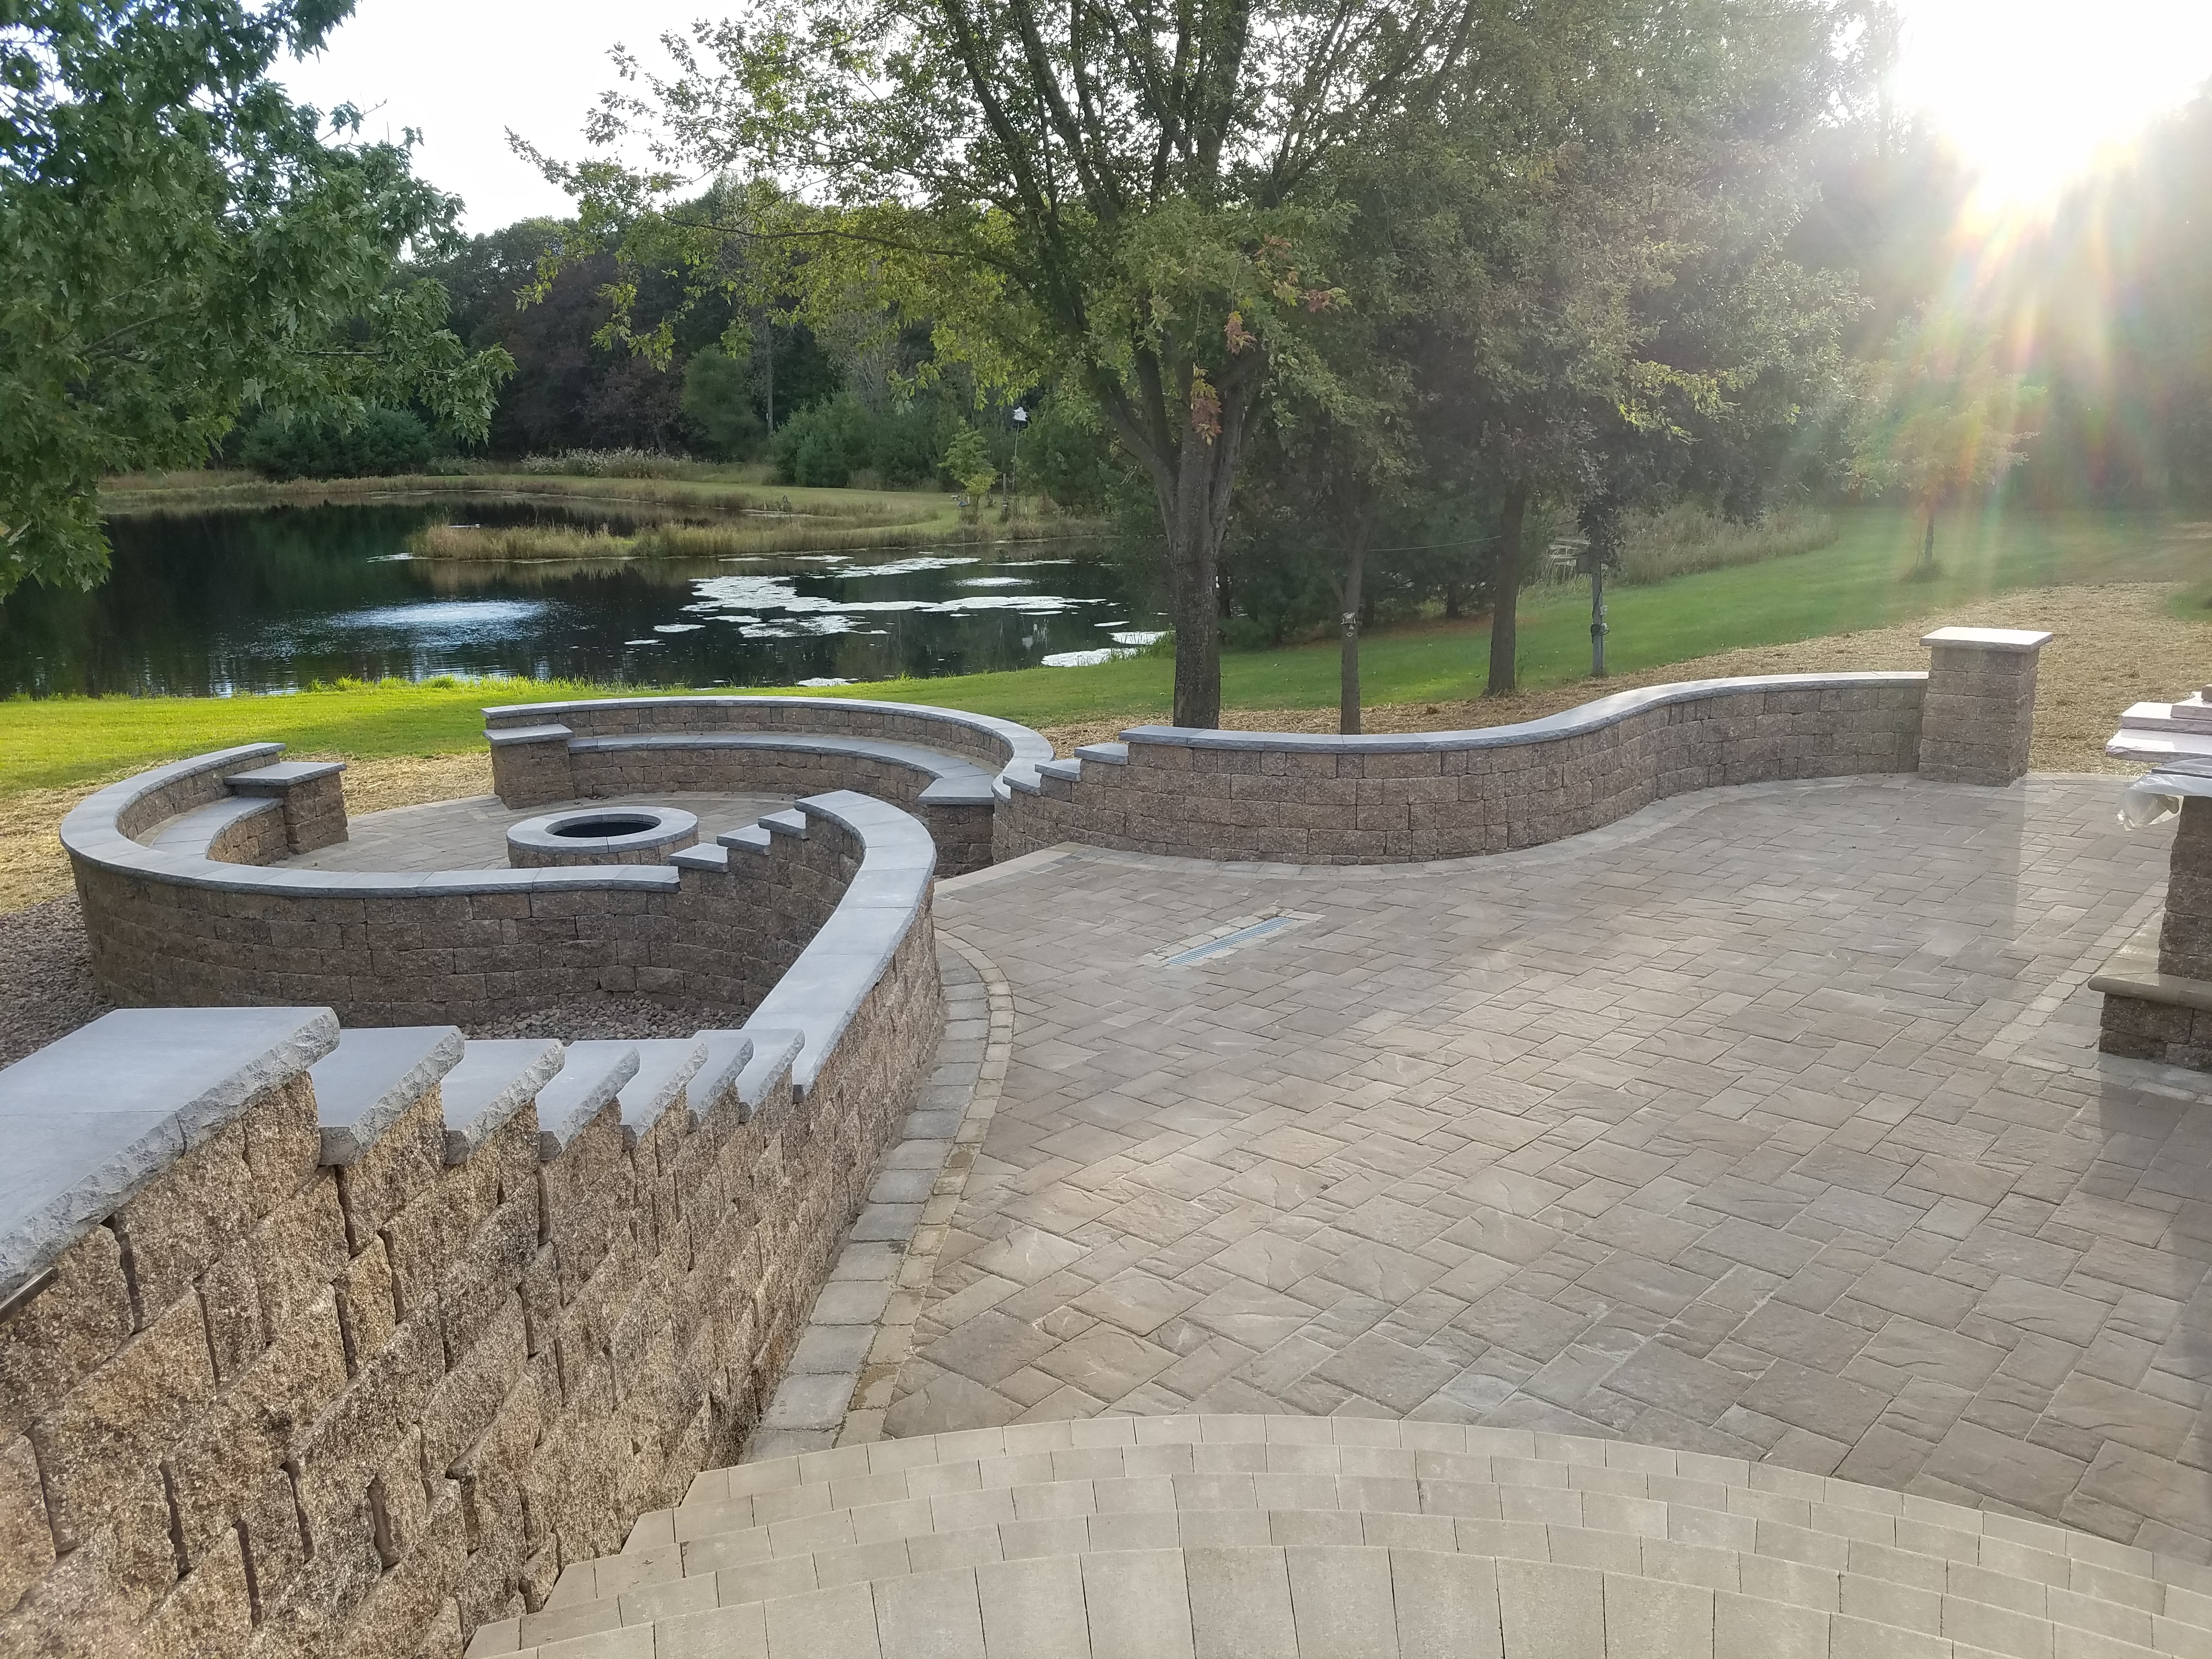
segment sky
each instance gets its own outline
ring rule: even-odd
[[[527,216],[563,214],[568,199],[510,150],[504,134],[511,128],[554,155],[580,157],[582,119],[599,94],[616,83],[606,52],[619,40],[652,62],[658,36],[718,10],[714,0],[629,0],[617,9],[579,0],[359,0],[355,16],[335,31],[325,52],[283,74],[296,97],[325,109],[349,100],[368,112],[367,134],[394,137],[410,125],[422,133],[417,172],[465,200],[466,228],[482,233]],[[2212,0],[1903,0],[1909,27],[1897,90],[1906,103],[1927,107],[1968,158],[1985,169],[1987,195],[1995,202],[2032,204],[2094,157],[2100,145],[2123,142],[2148,117],[2179,102],[2212,74]]]

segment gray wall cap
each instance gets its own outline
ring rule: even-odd
[[[772,844],[772,833],[757,823],[722,833],[717,836],[718,843],[724,848],[761,854],[768,853]]]
[[[328,1008],[163,1008],[112,1012],[0,1072],[0,1303],[12,1297],[185,1153],[230,1122],[255,1095],[302,1074],[339,1041],[337,1018]]]
[[[518,727],[508,727],[486,732],[488,744],[493,747],[538,744],[565,743],[574,738],[573,731],[568,726],[556,724],[545,724]]]
[[[845,735],[777,732],[626,733],[576,739],[568,745],[574,753],[598,753],[737,750],[780,753],[799,753],[878,760],[917,771],[933,780],[925,788],[921,799],[934,805],[985,799],[994,775],[991,769],[963,757],[919,744],[888,739]]]
[[[879,799],[839,790],[797,802],[795,812],[838,823],[861,842],[861,860],[844,899],[753,1012],[747,1030],[793,1029],[805,1039],[792,1071],[793,1090],[802,1096],[811,1087],[826,1060],[912,930],[929,891],[935,865],[935,846],[927,829],[910,815]]]
[[[1119,765],[1127,764],[1128,758],[1127,744],[1118,742],[1102,742],[1080,745],[1074,751],[1075,757],[1083,761]]]
[[[791,1077],[795,1097],[799,1094],[794,1073],[806,1040],[801,1033],[793,1030],[764,1028],[756,1030],[747,1027],[753,1048],[749,1060],[735,1076],[734,1085],[740,1105],[742,1121],[750,1121],[781,1079]]]
[[[1073,781],[1079,779],[1083,763],[1079,758],[1059,759],[1043,763],[1036,769],[1038,775]]]
[[[707,1062],[709,1051],[708,1043],[697,1036],[689,1038],[643,1040],[633,1045],[639,1062],[636,1071],[620,1089],[621,1118],[627,1144],[634,1146],[642,1135],[650,1131]]]
[[[347,769],[344,761],[301,762],[283,762],[251,770],[228,774],[223,781],[234,793],[248,794],[282,793],[302,783],[337,775]]]
[[[730,851],[726,845],[678,849],[668,855],[667,863],[678,868],[721,873],[727,872]]]
[[[459,1028],[448,1025],[348,1029],[341,1032],[337,1047],[311,1067],[320,1131],[320,1163],[327,1167],[356,1163],[400,1115],[460,1061],[465,1044]]]
[[[214,842],[225,830],[248,819],[267,814],[282,814],[282,802],[268,796],[240,793],[185,811],[155,827],[148,840],[139,844],[160,853],[184,858],[207,860]]]
[[[65,847],[76,850],[76,837],[103,833],[127,842],[114,827],[123,814],[140,799],[173,784],[206,773],[240,770],[258,761],[271,760],[283,752],[285,744],[257,742],[161,765],[118,781],[88,796],[64,817],[59,832]]]
[[[804,839],[808,832],[805,815],[795,810],[786,810],[763,816],[757,821],[758,825],[774,834],[779,834]]]
[[[735,1089],[741,1074],[752,1059],[754,1046],[752,1036],[744,1030],[707,1030],[696,1034],[705,1052],[688,1095],[690,1115],[695,1126],[722,1095]],[[740,1104],[739,1121],[747,1121],[751,1114]]]
[[[1917,671],[1841,674],[1792,674],[1698,680],[1623,691],[1540,719],[1506,726],[1419,733],[1354,735],[1249,732],[1143,726],[1128,728],[1121,733],[1124,742],[1198,749],[1344,754],[1439,752],[1516,746],[1596,731],[1651,708],[1722,696],[1774,690],[1862,690],[1927,683],[1928,674]],[[1016,787],[1024,787],[1009,774]]]
[[[618,1097],[621,1088],[637,1073],[641,1061],[635,1043],[617,1041],[579,1041],[567,1046],[561,1071],[541,1085],[537,1096],[540,1125],[539,1146],[541,1162],[551,1163]]]
[[[563,714],[608,708],[648,708],[655,706],[733,710],[765,708],[796,708],[830,710],[864,709],[965,727],[990,736],[1006,746],[1010,760],[1039,761],[1053,757],[1052,744],[1038,732],[1012,721],[955,708],[857,698],[776,696],[639,696],[484,707],[487,726],[556,719]]]
[[[1954,626],[1946,626],[1921,637],[1923,646],[1968,646],[2000,653],[2027,653],[2037,651],[2054,636],[2051,632]]]
[[[555,1040],[468,1041],[462,1059],[443,1079],[442,1094],[447,1129],[445,1155],[447,1164],[459,1164],[470,1157],[515,1112],[535,1098],[545,1083],[562,1070],[565,1058],[562,1046]]]

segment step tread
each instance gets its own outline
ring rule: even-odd
[[[1941,1599],[1929,1614],[1855,1587],[1853,1605],[1826,1605],[1589,1565],[1445,1553],[1400,1545],[1259,1544],[1145,1548],[1103,1553],[1048,1551],[852,1581],[726,1607],[672,1605],[650,1623],[574,1632],[524,1647],[520,1620],[485,1626],[469,1647],[470,1659],[529,1653],[536,1659],[641,1659],[709,1653],[732,1659],[901,1659],[926,1653],[948,1659],[1047,1659],[1050,1656],[1372,1653],[1415,1659],[1478,1653],[1500,1659],[1776,1659],[1789,1654],[1839,1659],[2143,1659],[2159,1649],[2110,1637],[2055,1643],[2048,1624],[1981,1604]]]
[[[608,1601],[652,1587],[714,1577],[724,1602],[820,1560],[873,1551],[940,1549],[942,1540],[994,1530],[1009,1540],[1031,1534],[1060,1534],[1078,1550],[1164,1547],[1180,1542],[1300,1542],[1309,1530],[1359,1527],[1364,1540],[1523,1559],[1576,1560],[1649,1545],[1725,1577],[1780,1571],[1887,1583],[1904,1595],[1954,1595],[2104,1633],[2164,1618],[2197,1628],[2212,1649],[2212,1604],[2165,1586],[2007,1542],[1905,1522],[1905,1540],[1826,1532],[1777,1521],[1610,1493],[1433,1481],[1415,1495],[1378,1489],[1395,1483],[1367,1480],[1287,1493],[1309,1501],[1294,1505],[1177,1504],[1174,1480],[1162,1476],[1143,1481],[1078,1483],[949,1494],[830,1512],[580,1563],[566,1568],[547,1612]],[[1235,1498],[1237,1492],[1191,1492],[1192,1498]],[[1492,1513],[1494,1499],[1517,1513]]]

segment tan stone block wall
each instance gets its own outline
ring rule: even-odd
[[[525,1107],[462,1164],[445,1165],[442,1103],[433,1087],[353,1166],[321,1167],[312,1088],[304,1075],[264,1093],[64,1255],[48,1286],[0,1324],[0,1652],[32,1655],[345,1655],[353,1659],[456,1653],[477,1624],[539,1607],[563,1563],[617,1550],[637,1513],[678,1500],[699,1469],[735,1461],[769,1399],[942,1028],[933,941],[926,909],[800,1102],[784,1076],[749,1121],[732,1093],[692,1110],[681,1100],[631,1144],[612,1105],[545,1164],[534,1108]],[[836,854],[820,827],[806,844],[822,866]]]
[[[1931,647],[1931,665],[1917,767],[1923,775],[1940,781],[2001,786],[2026,775],[2028,769],[2038,662],[2036,651],[1996,651],[1969,644],[1937,644]]]
[[[806,838],[774,836],[767,854],[733,853],[726,873],[684,870],[676,890],[501,890],[356,898],[182,886],[76,861],[76,878],[95,973],[119,1002],[144,1006],[330,1006],[351,1024],[449,1024],[554,1004],[594,993],[668,994],[727,1006],[734,1025],[759,1002],[834,910],[857,866],[858,843],[833,821],[814,819]],[[274,809],[246,820],[257,841],[235,851],[282,854],[283,823]]]
[[[2160,972],[2197,980],[2212,981],[2212,799],[2185,798],[2169,860],[2169,877],[2159,943]],[[2208,1021],[2206,1036],[2212,1038],[2212,1021]]]
[[[1719,785],[1914,770],[1920,745],[1922,684],[1910,680],[1876,686],[1757,688],[1644,709],[1598,731],[1511,745],[1359,753],[1305,749],[1218,749],[1135,740],[1125,765],[1085,763],[1079,781],[1046,776],[1040,795],[1017,791],[1000,805],[994,850],[1000,860],[1065,841],[1170,855],[1316,864],[1406,862],[1492,853],[1547,843],[1615,821],[1662,798]]]

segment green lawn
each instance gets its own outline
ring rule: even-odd
[[[1917,551],[1917,532],[1892,514],[1851,514],[1838,544],[1814,553],[1611,592],[1609,663],[1624,673],[1747,645],[1774,644],[1880,626],[1955,607],[2003,590],[2073,582],[2205,580],[2212,544],[2168,518],[2139,514],[2018,514],[1946,523],[1939,540],[1940,576],[1928,582],[1903,580]],[[481,709],[486,703],[622,692],[614,689],[511,683],[405,686],[222,699],[63,699],[0,702],[0,793],[61,786],[231,744],[273,738],[301,750],[334,750],[361,757],[458,751],[481,743]],[[1043,726],[1098,720],[1160,718],[1170,704],[1171,662],[1149,656],[1076,670],[1052,669],[856,686],[847,694],[954,706]],[[1363,652],[1364,694],[1370,703],[1455,700],[1480,695],[1486,672],[1487,625],[1480,623],[1419,626],[1370,635]],[[1224,660],[1224,701],[1234,708],[1329,707],[1336,701],[1337,648],[1329,643],[1269,652],[1232,653]],[[1533,589],[1520,608],[1520,671],[1524,685],[1559,684],[1587,672],[1587,588]]]

